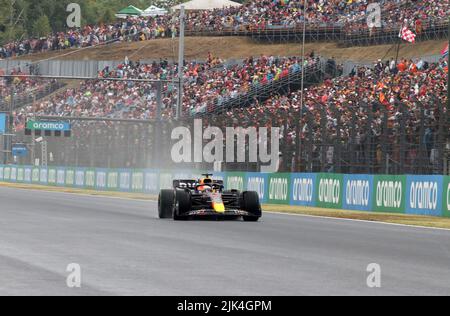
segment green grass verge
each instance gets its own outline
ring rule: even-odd
[[[281,205],[263,205],[263,211],[270,212],[306,215],[322,217],[351,219],[407,225],[450,229],[450,218],[433,217],[413,215],[351,211],[308,207]],[[53,192],[58,192],[99,196],[140,200],[156,200],[157,196],[145,194],[120,192],[100,191],[72,188],[54,187],[39,185],[8,183],[0,183],[0,187],[7,187],[11,188],[39,190]]]

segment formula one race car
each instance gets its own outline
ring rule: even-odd
[[[175,220],[186,220],[194,218],[209,218],[218,219],[222,218],[233,219],[243,218],[244,221],[255,222],[261,218],[262,212],[258,194],[255,192],[240,192],[236,190],[225,191],[223,181],[213,180],[211,174],[203,174],[205,178],[198,180],[177,180],[173,181],[173,189],[167,190],[162,190],[159,196],[158,205],[159,217],[163,219],[168,218],[172,218]]]

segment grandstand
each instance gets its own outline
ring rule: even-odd
[[[63,117],[73,122],[73,138],[49,142],[53,165],[119,168],[178,168],[170,160],[170,152],[161,153],[160,148],[170,148],[170,132],[176,125],[192,125],[192,119],[200,117],[209,124],[223,128],[230,126],[276,126],[282,128],[280,171],[388,174],[441,174],[447,171],[450,129],[447,91],[448,59],[435,56],[385,59],[387,54],[381,54],[376,62],[341,61],[322,55],[320,51],[306,51],[307,56],[300,56],[300,45],[296,56],[263,54],[227,60],[205,51],[202,60],[186,60],[182,68],[184,97],[182,101],[182,119],[175,121],[175,110],[178,99],[178,63],[163,57],[153,60],[142,60],[139,55],[147,46],[164,38],[174,42],[179,33],[180,23],[177,13],[151,17],[131,17],[106,24],[86,25],[78,29],[59,30],[45,37],[20,39],[3,43],[0,47],[0,66],[9,65],[2,73],[9,75],[0,81],[0,104],[2,110],[14,110],[14,130],[21,142],[30,142],[30,136],[25,134],[26,121],[32,118]],[[388,45],[390,52],[398,50],[400,27],[407,27],[417,35],[416,41],[444,40],[448,38],[448,1],[382,1],[382,26],[375,28],[369,27],[366,21],[367,5],[373,1],[282,1],[246,1],[243,6],[201,11],[189,11],[186,20],[186,36],[191,37],[245,37],[261,43],[288,45],[304,40],[310,43],[332,43],[357,51],[359,46]],[[87,55],[91,48],[116,50],[118,43],[127,46],[143,43],[133,54],[95,68],[88,65],[83,69],[74,66],[63,71],[57,57],[65,58],[66,54]],[[230,164],[223,167],[230,171],[259,171],[259,164]],[[66,81],[57,77],[62,73],[78,78],[79,84],[65,88]],[[39,57],[52,52],[47,69],[29,67],[41,64]],[[48,69],[54,79],[22,75],[44,74]],[[202,164],[182,167],[209,169],[212,165]],[[21,58],[32,58],[38,61],[20,64]],[[23,163],[31,163],[33,158],[21,158]],[[81,71],[88,75],[72,75]],[[95,80],[81,80],[85,76]]]

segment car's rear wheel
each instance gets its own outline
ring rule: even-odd
[[[257,192],[243,192],[241,201],[242,205],[241,206],[243,210],[251,214],[251,215],[247,216],[243,216],[244,221],[249,222],[257,222],[260,218],[262,215],[261,205],[260,203],[259,196]]]
[[[159,218],[164,219],[172,218],[173,214],[174,194],[173,190],[162,190],[159,196],[158,202],[158,206]]]
[[[191,211],[192,209],[192,204],[191,197],[189,193],[183,190],[176,190],[176,197],[175,202],[176,200],[175,208],[173,214],[173,219],[177,221],[183,220],[187,220],[188,218],[185,214]]]

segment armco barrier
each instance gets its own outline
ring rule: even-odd
[[[444,176],[376,175],[349,175],[325,173],[314,174],[310,173],[278,173],[272,174],[237,172],[215,173],[215,178],[223,180],[227,191],[232,189],[256,191],[259,195],[262,203],[365,211],[398,213],[450,217],[450,177]],[[15,183],[29,183],[42,185],[111,191],[142,193],[155,195],[162,189],[171,188],[173,179],[182,179],[199,178],[204,171],[178,171],[174,172],[162,170],[106,169],[54,167],[42,168],[28,166],[0,165],[0,181]]]

